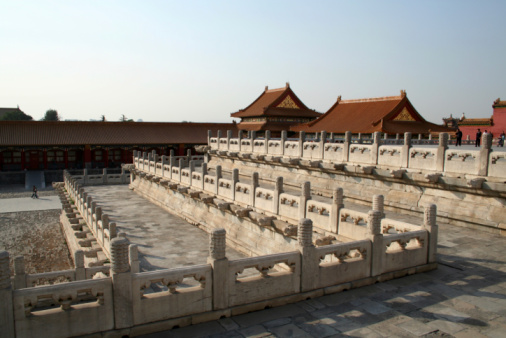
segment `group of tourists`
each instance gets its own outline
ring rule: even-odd
[[[476,133],[475,146],[475,147],[479,147],[481,144],[481,139],[483,134],[487,134],[489,132],[486,130],[482,133],[479,127]],[[456,136],[456,146],[462,146],[462,138],[463,134],[461,130],[457,129],[455,136]],[[505,132],[503,131],[500,135],[498,139],[498,146],[503,147],[504,147],[505,139]],[[493,135],[491,132],[492,138],[493,140]]]

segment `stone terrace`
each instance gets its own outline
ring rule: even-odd
[[[439,232],[438,261],[438,270],[427,272],[284,306],[232,317],[149,335],[144,337],[344,337],[504,337],[506,329],[506,259],[504,253],[506,238],[485,232],[448,225],[440,223]]]
[[[85,191],[89,192],[95,201],[101,206],[104,213],[108,214],[112,222],[116,222],[118,232],[124,232],[131,243],[137,245],[139,249],[140,271],[146,271],[195,265],[206,263],[209,252],[209,236],[206,232],[144,199],[132,191],[125,185],[118,185],[114,186],[85,186]],[[227,246],[227,256],[232,259],[236,259],[246,257]]]

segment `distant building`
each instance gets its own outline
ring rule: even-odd
[[[172,149],[176,155],[186,155],[187,150],[197,145],[207,144],[207,131],[211,129],[215,133],[219,130],[235,130],[235,125],[230,123],[170,123],[128,122],[99,122],[79,121],[75,122],[59,121],[0,121],[0,171],[6,171],[99,168],[106,168],[117,167],[122,163],[132,163],[133,150],[138,150],[146,152],[156,151],[158,155],[169,155]]]
[[[493,113],[490,118],[467,118],[464,113],[460,119],[453,118],[451,114],[449,118],[443,118],[445,125],[456,128],[457,127],[462,131],[464,140],[468,138],[475,141],[478,128],[483,132],[486,130],[493,134],[494,139],[497,139],[502,132],[506,132],[506,101],[501,101],[499,97],[492,105]]]
[[[301,123],[312,121],[322,114],[308,108],[295,94],[287,83],[284,88],[273,89],[269,90],[266,86],[265,90],[255,101],[245,108],[231,114],[231,117],[241,119],[237,126],[237,129],[251,131],[261,131],[270,130],[275,132],[279,132],[285,130],[290,130],[290,126]]]
[[[31,116],[27,115],[22,111],[20,110],[19,106],[16,108],[0,108],[0,121],[5,120],[16,120],[23,121],[32,120]],[[6,118],[6,117],[10,117],[11,118]]]
[[[431,133],[448,132],[452,129],[426,121],[415,109],[407,97],[406,92],[402,90],[400,96],[395,96],[349,100],[342,100],[340,95],[336,102],[326,113],[316,120],[308,123],[298,125],[291,128],[292,131],[304,131],[310,133],[315,133],[323,131],[338,133],[344,133],[347,131],[354,133],[367,133],[380,132],[391,134],[410,132],[414,134],[422,134],[427,135]]]

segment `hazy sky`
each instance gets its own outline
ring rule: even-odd
[[[47,109],[56,109],[64,119],[98,119],[104,114],[109,121],[118,121],[123,114],[135,120],[154,121],[231,122],[230,114],[247,106],[260,95],[266,85],[270,88],[284,87],[286,81],[307,106],[320,112],[326,112],[340,95],[345,99],[398,95],[403,88],[416,109],[429,121],[441,123],[441,117],[466,113],[466,117],[488,117],[492,115],[492,102],[499,97],[506,100],[506,1],[384,1],[148,1],[22,1],[0,0],[0,107],[19,107],[35,119],[41,119]]]

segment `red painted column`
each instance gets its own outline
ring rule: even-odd
[[[68,149],[64,149],[64,157],[65,165],[65,169],[68,169]]]
[[[90,145],[85,145],[84,154],[84,168],[92,167],[91,166],[92,158],[91,153],[91,149]]]
[[[178,155],[176,156],[183,156],[185,155],[184,152],[185,149],[184,144],[179,144]]]
[[[104,167],[107,168],[108,168],[109,156],[108,157],[109,153],[109,152],[108,148],[104,148],[103,151],[103,156],[105,157],[104,160]]]

